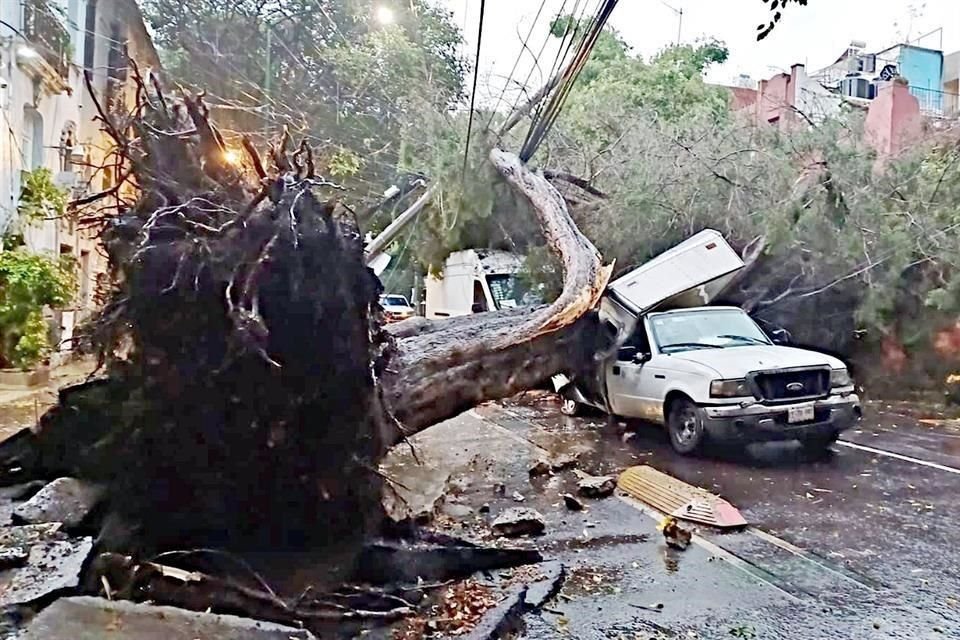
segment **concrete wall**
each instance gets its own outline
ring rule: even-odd
[[[895,156],[919,139],[923,132],[923,121],[918,100],[911,93],[905,81],[897,80],[880,87],[876,98],[870,103],[865,123],[865,141],[876,150],[881,159]]]

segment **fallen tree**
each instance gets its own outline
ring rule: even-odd
[[[31,476],[75,475],[106,484],[114,517],[140,527],[140,538],[103,536],[103,547],[160,549],[190,545],[350,547],[378,531],[382,523],[381,492],[390,481],[377,468],[383,453],[406,436],[482,402],[525,390],[561,370],[574,371],[588,363],[600,338],[592,312],[610,274],[595,248],[576,228],[558,191],[509,153],[493,149],[490,159],[506,180],[530,201],[548,242],[564,265],[564,292],[548,306],[383,328],[377,301],[382,287],[364,262],[362,239],[351,211],[337,202],[337,187],[319,177],[308,145],[291,149],[286,135],[271,148],[267,163],[248,142],[246,169],[227,162],[226,144],[209,119],[202,97],[187,96],[173,105],[156,86],[141,81],[139,106],[127,123],[103,118],[127,169],[122,175],[137,187],[135,202],[96,216],[117,284],[88,334],[104,363],[104,377],[61,394],[61,404],[43,417],[37,430],[0,453],[7,482]]]

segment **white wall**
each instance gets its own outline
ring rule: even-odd
[[[4,43],[0,50],[0,75],[8,85],[0,91],[0,117],[2,121],[0,135],[0,227],[6,229],[14,217],[20,189],[20,172],[30,168],[32,153],[23,146],[31,136],[25,133],[25,107],[34,108],[43,121],[42,158],[36,162],[56,173],[60,172],[61,162],[58,150],[61,134],[68,122],[78,126],[81,119],[80,100],[83,90],[82,75],[76,67],[72,68],[66,83],[71,92],[53,90],[44,86],[17,61],[17,50],[27,44],[21,34],[23,27],[22,5],[19,1],[0,0],[0,19],[15,27],[17,31],[0,24],[0,37]],[[28,245],[32,250],[57,253],[62,239],[58,221],[47,221],[25,233]],[[73,39],[74,61],[82,61],[83,45],[82,31],[86,0],[56,0],[70,14]]]
[[[831,116],[837,115],[840,109],[841,98],[823,87],[820,82],[810,77],[801,64],[794,68],[796,84],[795,105],[797,109],[815,121],[821,120]]]

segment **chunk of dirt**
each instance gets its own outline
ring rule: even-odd
[[[492,524],[494,532],[505,537],[516,537],[524,535],[539,535],[544,532],[546,525],[544,516],[535,510],[527,508],[511,508],[500,514]]]
[[[582,511],[585,507],[584,503],[575,496],[569,493],[565,493],[560,495],[561,496],[567,509],[574,511]]]
[[[532,477],[545,475],[551,473],[551,464],[545,460],[541,459],[535,462],[529,469],[529,475]]]

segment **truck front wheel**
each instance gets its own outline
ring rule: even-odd
[[[692,454],[702,447],[706,439],[704,426],[699,410],[693,402],[686,398],[677,398],[670,403],[667,422],[667,428],[671,443],[675,451],[683,455]]]
[[[579,415],[581,411],[581,407],[579,403],[571,398],[561,396],[561,413],[568,416],[575,416]]]

